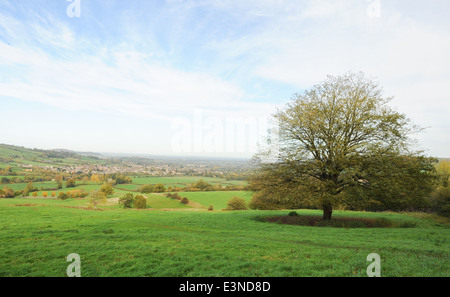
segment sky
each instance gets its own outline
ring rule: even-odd
[[[416,136],[420,147],[428,155],[436,157],[450,157],[450,32],[450,1],[324,0],[319,1],[283,0],[165,0],[0,0],[0,143],[45,149],[61,148],[79,151],[188,156],[207,156],[249,158],[257,151],[271,125],[271,115],[290,101],[294,93],[301,93],[324,80],[328,76],[362,71],[382,86],[386,97],[394,97],[390,104],[426,130]]]

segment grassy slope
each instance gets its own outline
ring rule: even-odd
[[[11,166],[14,172],[21,172],[22,169],[17,166],[20,165],[30,165],[46,166],[58,164],[59,165],[63,165],[92,164],[99,164],[103,162],[102,160],[89,157],[81,156],[76,156],[76,158],[71,156],[64,158],[50,158],[46,157],[42,151],[39,151],[21,147],[2,144],[0,144],[0,157],[10,159],[10,163],[0,163],[0,168],[6,168],[7,166]]]
[[[382,276],[449,276],[450,229],[448,225],[438,224],[428,218],[418,218],[400,214],[344,213],[348,216],[355,215],[367,217],[387,217],[394,220],[411,221],[418,223],[416,228],[358,229],[347,229],[294,226],[266,223],[255,220],[254,217],[287,213],[282,211],[193,212],[189,211],[151,211],[123,210],[113,207],[100,211],[61,207],[66,206],[82,206],[85,201],[72,199],[66,201],[17,199],[0,199],[0,276],[65,276],[67,265],[66,258],[69,253],[78,253],[81,257],[82,276],[365,276],[368,263],[365,259],[369,253],[375,252],[381,255]],[[34,203],[34,206],[14,206],[22,203]],[[320,214],[315,211],[298,211],[307,214]]]
[[[227,201],[236,196],[244,199],[248,202],[250,201],[252,196],[252,192],[248,191],[216,191],[212,192],[181,192],[179,193],[181,197],[186,197],[190,200],[201,204],[206,207],[209,207],[209,205],[213,205],[214,209],[219,210],[227,208]]]

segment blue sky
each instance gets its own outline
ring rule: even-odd
[[[450,82],[450,4],[446,1],[406,1],[360,0],[336,1],[262,0],[220,1],[216,0],[120,1],[73,0],[31,1],[0,0],[0,142],[44,149],[61,148],[85,151],[186,155],[249,157],[256,152],[257,144],[270,126],[268,117],[289,101],[293,93],[301,92],[331,75],[343,74],[349,71],[362,71],[378,80],[384,88],[386,96],[394,96],[393,105],[417,124],[429,128],[418,136],[419,143],[431,156],[450,157],[449,95],[447,89]],[[71,17],[66,10],[78,1],[80,17]]]

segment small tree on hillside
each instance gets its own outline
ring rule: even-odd
[[[147,194],[152,193],[156,190],[155,189],[154,185],[144,185],[140,187],[138,191],[141,193]]]
[[[123,208],[133,208],[134,198],[133,194],[129,193],[128,193],[119,199],[118,204],[122,206],[123,206]]]
[[[58,199],[63,200],[65,200],[69,198],[68,194],[64,192],[60,192],[58,195]]]
[[[66,181],[66,188],[75,187],[76,185],[76,181],[74,179],[70,179]]]
[[[145,209],[147,205],[147,200],[144,196],[140,195],[138,195],[134,198],[134,202],[133,204],[135,208],[140,209]]]
[[[29,193],[30,193],[37,190],[38,189],[34,187],[31,182],[29,183],[28,183],[24,190],[23,189],[22,193],[24,197],[29,195]]]
[[[14,190],[13,190],[10,188],[6,186],[5,186],[2,191],[1,195],[5,198],[13,198],[15,197],[14,193]]]
[[[236,196],[232,198],[227,202],[227,209],[232,210],[243,210],[247,209],[246,203],[244,199],[239,197],[236,197]]]
[[[165,192],[166,188],[165,188],[164,184],[158,183],[160,184],[156,184],[154,188],[154,192],[158,193],[162,193]]]
[[[96,192],[91,192],[89,196],[90,196],[90,200],[91,202],[94,206],[95,207],[100,203],[106,203],[107,201],[107,197],[104,192],[100,191],[94,191]]]
[[[114,189],[113,189],[112,185],[108,184],[103,184],[100,190],[102,192],[107,196],[112,195],[114,193]]]

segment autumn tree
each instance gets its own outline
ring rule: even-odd
[[[64,192],[60,192],[58,195],[58,199],[61,200],[65,200],[69,198],[68,194]]]
[[[246,203],[244,199],[236,196],[227,201],[227,209],[232,210],[243,210],[247,209]]]
[[[93,206],[95,207],[100,203],[105,203],[107,202],[107,198],[104,192],[100,191],[93,191],[95,192],[91,192],[89,196],[90,198],[90,200]]]
[[[93,174],[90,179],[90,181],[96,183],[100,183],[101,181],[98,175],[97,174]]]
[[[201,179],[196,182],[197,183],[192,184],[192,187],[200,190],[201,191],[209,191],[214,190],[214,186],[209,183],[206,182]]]
[[[124,197],[119,198],[118,204],[122,206],[124,207],[122,208],[131,208],[133,207],[134,199],[134,195],[130,193],[128,193],[123,196]]]
[[[138,209],[145,209],[147,205],[147,200],[144,196],[140,195],[136,195],[136,198],[135,196],[133,206]]]
[[[61,175],[59,175],[55,177],[55,181],[57,182],[57,189],[62,189],[63,185],[62,180],[63,182],[63,176]]]
[[[30,192],[33,192],[37,190],[38,189],[34,187],[31,182],[30,183],[29,182],[23,191],[22,189],[22,195],[24,196],[28,196]]]
[[[75,187],[76,185],[76,181],[74,179],[70,179],[66,181],[66,188]]]
[[[153,193],[155,189],[154,185],[144,185],[142,186],[137,190],[141,193],[147,194],[149,193]]]
[[[162,193],[165,192],[166,188],[165,188],[164,184],[158,183],[160,184],[156,184],[154,188],[154,192],[158,193]]]
[[[5,186],[1,192],[0,195],[0,197],[9,198],[13,198],[15,197],[14,190],[6,186]]]
[[[100,190],[102,192],[107,196],[111,195],[115,192],[114,191],[113,187],[109,184],[103,184]]]
[[[450,217],[450,187],[449,183],[450,177],[450,161],[446,160],[442,160],[436,165],[437,177],[437,185],[435,189],[432,193],[430,197],[430,204],[432,210],[443,216]]]
[[[409,119],[388,105],[392,98],[383,96],[381,87],[373,80],[360,73],[351,73],[339,76],[328,76],[326,80],[301,94],[296,94],[291,101],[274,115],[278,129],[277,149],[262,151],[254,158],[259,162],[259,172],[251,180],[251,186],[256,192],[255,196],[262,204],[293,207],[297,205],[312,206],[323,209],[323,220],[331,220],[334,206],[345,205],[351,208],[364,207],[369,203],[378,204],[379,208],[396,208],[412,202],[420,205],[432,188],[433,159],[423,156],[421,152],[413,150],[411,135],[420,129],[411,124]],[[257,205],[254,200],[252,204]]]
[[[450,161],[446,160],[441,160],[436,166],[438,181],[439,186],[444,187],[449,187],[450,175]]]

